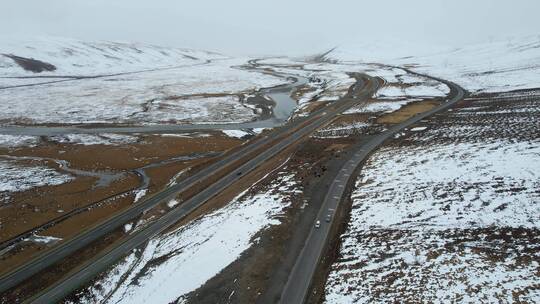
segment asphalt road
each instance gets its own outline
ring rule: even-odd
[[[269,159],[332,120],[340,113],[372,95],[378,87],[380,81],[365,77],[366,82],[359,80],[349,93],[355,98],[345,98],[333,105],[315,112],[308,118],[299,120],[250,145],[203,170],[187,180],[156,195],[141,204],[136,210],[132,209],[109,220],[105,223],[55,247],[32,261],[0,279],[0,291],[4,291],[66,257],[124,224],[151,206],[175,197],[180,190],[188,188],[202,178],[208,176],[225,164],[238,159],[250,152],[256,150],[266,144],[276,141],[272,146],[248,161],[204,190],[183,203],[146,227],[128,236],[109,251],[100,254],[87,262],[55,285],[29,300],[33,303],[50,303],[58,301],[75,289],[79,287],[99,273],[153,236],[165,230],[198,208],[221,191],[228,187],[248,172],[253,170]],[[301,125],[309,120],[309,122],[293,133],[286,134],[292,129]]]
[[[333,210],[337,210],[341,201],[345,199],[344,194],[345,188],[347,184],[353,177],[353,172],[369,155],[372,152],[387,140],[399,132],[428,117],[436,113],[447,109],[465,97],[466,91],[456,84],[445,80],[403,69],[410,73],[430,78],[444,83],[450,87],[450,91],[448,99],[445,103],[432,109],[432,110],[419,114],[401,123],[394,126],[383,133],[374,137],[367,142],[356,147],[353,155],[341,169],[333,183],[332,183],[320,209],[316,219],[320,221],[320,229],[313,226],[289,276],[281,295],[279,302],[288,304],[305,303],[309,290],[318,265],[325,251],[329,238],[329,234],[335,218]],[[330,214],[330,221],[326,223],[326,217]]]

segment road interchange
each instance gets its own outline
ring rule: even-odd
[[[447,85],[450,89],[446,102],[428,111],[416,115],[401,123],[397,124],[366,142],[354,147],[353,154],[341,169],[329,188],[317,215],[316,222],[321,224],[313,226],[296,260],[281,294],[279,303],[303,303],[307,300],[314,276],[327,247],[333,225],[335,225],[336,212],[345,199],[347,184],[353,183],[356,177],[354,173],[363,162],[379,147],[387,140],[418,122],[432,115],[450,108],[466,96],[466,91],[458,85],[452,82],[438,78],[418,73],[402,68],[406,72],[441,82]]]

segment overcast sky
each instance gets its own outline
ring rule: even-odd
[[[0,5],[0,34],[47,35],[70,37],[88,40],[110,40],[133,41],[164,45],[215,50],[230,54],[309,54],[332,46],[351,42],[381,40],[399,40],[450,45],[454,46],[492,39],[505,39],[510,36],[540,35],[540,0],[388,0],[384,1],[338,0],[329,1],[311,0],[133,0],[1,0]]]

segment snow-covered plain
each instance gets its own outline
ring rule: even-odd
[[[371,124],[363,122],[341,123],[336,122],[328,126],[319,130],[311,136],[314,138],[338,138],[350,136],[351,134],[355,134],[362,133],[367,128],[371,126]]]
[[[39,138],[35,136],[28,136],[8,135],[0,134],[0,148],[14,148],[24,146],[34,146],[38,144],[39,142]]]
[[[132,253],[79,295],[82,302],[103,303],[169,303],[177,301],[183,302],[184,296],[202,285],[239,257],[246,250],[254,244],[258,233],[272,225],[280,224],[279,217],[290,202],[290,195],[298,185],[285,167],[266,190],[252,195],[247,190],[231,201],[226,207],[212,212],[178,229],[152,239],[144,249]]]
[[[74,178],[69,175],[60,173],[53,169],[38,165],[33,165],[21,164],[16,161],[7,159],[0,159],[0,203],[9,200],[9,193],[25,191],[37,187],[59,185],[70,181]]]
[[[131,144],[137,142],[137,137],[129,135],[118,134],[108,133],[103,133],[99,134],[73,134],[57,135],[49,137],[48,140],[53,141],[59,143],[67,144],[86,145],[114,145]]]
[[[538,101],[477,100],[469,106],[415,128],[409,137],[385,147],[373,155],[366,164],[356,184],[350,221],[342,239],[339,257],[333,265],[326,286],[326,303],[389,303],[399,299],[404,302],[475,303],[539,303],[538,276],[540,253],[540,149]]]
[[[222,130],[222,131],[226,136],[240,139],[245,138],[245,137],[250,135],[250,133],[248,133],[242,130]]]
[[[344,62],[373,62],[394,65],[407,65],[416,71],[447,79],[455,82],[473,92],[496,92],[539,87],[538,75],[540,68],[540,38],[536,36],[527,36],[512,39],[487,43],[467,45],[459,48],[449,48],[428,46],[401,42],[380,42],[376,44],[354,44],[341,46],[328,55],[329,58]]]
[[[219,55],[187,50],[112,43],[93,43],[58,39],[57,38],[32,42],[4,41],[0,45],[0,52],[39,59],[58,66],[58,70],[40,73],[36,76],[61,76],[65,74],[86,76],[116,73],[128,73],[114,76],[79,79],[62,78],[62,82],[44,84],[36,86],[5,88],[0,95],[0,122],[6,124],[24,123],[29,124],[55,123],[60,124],[87,123],[209,123],[216,122],[225,123],[250,121],[257,117],[254,110],[243,104],[239,97],[252,93],[260,88],[281,85],[287,81],[271,75],[239,68],[247,62],[246,58],[229,58]],[[8,78],[12,76],[36,77],[34,73],[26,71],[9,58],[0,55],[0,75],[0,88],[19,84],[20,79]],[[39,77],[38,82],[51,81]]]

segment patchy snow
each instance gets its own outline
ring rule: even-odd
[[[352,241],[342,244],[342,253],[355,258],[341,259],[339,264],[333,266],[327,287],[325,303],[391,303],[396,299],[406,302],[417,303],[516,303],[521,301],[525,303],[537,303],[540,298],[534,287],[538,280],[538,263],[530,258],[538,260],[540,246],[530,242],[529,238],[540,240],[538,233],[521,236],[518,229],[506,230],[517,239],[511,242],[505,241],[506,235],[493,234],[491,230],[473,232],[461,229],[449,230],[412,230],[375,229],[365,230],[349,235],[350,239],[355,238],[365,240],[362,246]]]
[[[45,244],[53,244],[58,242],[62,240],[62,238],[51,236],[43,236],[35,234],[34,234],[29,237],[25,239],[24,240],[24,241],[28,241],[36,243]]]
[[[388,100],[388,101],[377,99],[376,101],[372,101],[352,107],[343,113],[346,114],[351,114],[370,113],[389,112],[393,112],[398,110],[405,105],[409,103],[418,100],[416,99],[402,99]]]
[[[411,128],[410,131],[416,132],[419,131],[423,131],[427,129],[427,127],[413,127],[415,128]]]
[[[412,74],[402,69],[376,64],[354,63],[326,63],[310,64],[305,66],[306,69],[318,70],[309,77],[321,77],[322,83],[309,83],[316,89],[313,91],[309,91],[300,98],[301,106],[317,95],[317,100],[325,101],[336,100],[344,96],[350,86],[354,84],[354,79],[349,76],[350,73],[357,72],[363,72],[373,77],[382,77],[385,81],[385,85],[380,89],[376,93],[377,100],[368,102],[354,107],[346,111],[345,114],[392,112],[397,110],[410,102],[433,98],[444,97],[450,92],[449,88],[445,84],[425,77]],[[343,83],[340,94],[334,94],[331,90],[327,90],[326,82],[331,81],[332,77],[336,78]],[[330,77],[325,79],[324,76]]]
[[[342,123],[338,123],[336,122],[322,129],[317,130],[312,136],[314,138],[336,138],[347,137],[352,134],[363,133],[361,132],[372,125],[364,122]]]
[[[354,219],[354,224],[364,228],[375,227],[388,227],[415,228],[418,224],[422,227],[457,228],[471,225],[484,227],[494,225],[515,227],[520,226],[535,227],[540,206],[534,205],[534,198],[540,198],[535,192],[540,186],[539,174],[531,169],[531,164],[540,163],[540,145],[531,143],[514,143],[501,141],[492,143],[458,143],[451,145],[438,145],[422,146],[422,149],[406,149],[384,148],[372,157],[362,177],[365,184],[359,183],[360,191],[353,196],[364,196],[369,201],[362,204],[362,221]],[[512,158],[512,162],[508,162],[508,155],[520,156]],[[508,192],[509,196],[498,195],[501,191]],[[524,189],[512,191],[515,186]],[[401,155],[398,160],[391,155]],[[413,204],[401,203],[407,201],[415,202]],[[499,211],[499,206],[507,206]],[[380,199],[374,199],[381,193]],[[399,188],[399,193],[393,190]]]
[[[126,232],[126,233],[131,231],[133,227],[133,223],[127,223],[129,224],[125,224],[124,227],[124,232]]]
[[[211,123],[223,123],[248,122],[257,118],[257,114],[251,109],[240,102],[238,96],[230,95],[231,96],[200,98],[194,98],[174,100],[155,100],[147,105],[147,111],[138,113],[132,116],[133,119],[147,123],[156,122],[183,123],[191,123],[195,124],[202,123],[206,124]]]
[[[27,147],[31,147],[36,146],[39,142],[39,138],[35,136],[10,135],[6,135],[0,134],[0,148],[4,148]]]
[[[252,132],[258,135],[259,134],[260,134],[266,130],[268,128],[254,128],[253,127]]]
[[[251,134],[242,130],[222,130],[223,133],[229,137],[237,138],[241,139],[245,137],[250,135]]]
[[[386,82],[386,85],[377,91],[376,96],[386,98],[401,98],[401,99],[413,97],[419,98],[438,97],[445,97],[450,91],[447,85],[438,81],[409,73],[402,69],[378,65],[368,65],[368,69],[367,73],[371,76],[375,77],[375,76],[383,78]]]
[[[224,208],[212,212],[176,230],[152,239],[142,251],[136,250],[119,263],[94,285],[81,294],[83,302],[106,303],[167,303],[182,300],[183,296],[199,287],[239,257],[247,249],[251,246],[256,234],[272,225],[280,224],[279,216],[289,204],[289,193],[297,185],[288,172],[282,172],[267,190],[253,195],[247,195],[248,190],[238,196]]]
[[[73,179],[70,175],[60,173],[53,169],[38,165],[26,165],[13,160],[0,159],[0,201],[5,199],[9,194],[11,192],[19,192],[28,190],[37,187],[58,185],[69,182]]]
[[[139,200],[145,196],[148,190],[149,189],[140,189],[135,192],[134,202],[133,200],[134,204],[135,203],[139,201]]]
[[[170,187],[177,184],[178,179],[184,174],[189,171],[190,167],[187,168],[182,170],[176,173],[173,177],[169,179],[169,182],[168,182],[166,187]],[[172,204],[173,200],[168,203],[168,204]]]
[[[347,93],[350,87],[356,83],[356,80],[345,73],[341,72],[330,72],[326,73],[319,73],[317,76],[327,80],[326,85],[323,92],[319,94],[318,101],[335,101],[345,96]]]
[[[103,133],[101,134],[75,134],[57,135],[49,137],[49,140],[59,143],[67,144],[90,145],[116,145],[131,144],[137,142],[137,137],[128,135],[115,134],[109,133]]]
[[[445,85],[440,83],[424,81],[418,83],[410,84],[410,86],[399,87],[395,86],[386,86],[381,89],[377,91],[377,97],[392,97],[396,98],[408,96],[421,97],[445,97],[449,92],[449,88]],[[399,83],[407,85],[410,83]]]
[[[196,138],[207,137],[211,137],[212,135],[206,133],[192,132],[184,132],[182,133],[170,133],[160,134],[160,136],[165,137],[170,137],[189,138]]]
[[[167,206],[170,208],[173,208],[181,202],[177,201],[179,200],[173,199],[167,202]]]
[[[309,90],[299,96],[298,103],[301,107],[306,105],[315,98],[319,101],[335,101],[345,96],[351,86],[355,84],[356,80],[348,74],[352,72],[364,71],[365,65],[359,66],[346,66],[327,63],[309,64],[289,59],[288,64],[292,65],[303,64],[305,68],[301,69],[293,66],[275,66],[269,65],[264,67],[280,73],[304,77],[309,79],[308,85]],[[261,63],[268,63],[273,62],[270,60],[266,60]],[[280,62],[286,61],[286,59],[281,59]]]
[[[540,298],[537,288],[540,253],[540,167],[540,155],[538,103],[533,100],[515,101],[476,100],[471,105],[438,117],[432,122],[426,121],[430,128],[420,127],[425,132],[416,132],[407,137],[382,148],[367,161],[356,184],[357,188],[352,195],[353,203],[349,225],[341,238],[338,260],[332,265],[326,286],[326,303],[357,303],[392,302],[396,299],[407,302],[513,303],[518,302],[539,302]]]
[[[299,106],[301,107],[306,104],[312,101],[317,97],[324,92],[324,87],[320,86],[311,85],[311,91],[307,91],[309,92],[303,94],[298,101]]]

